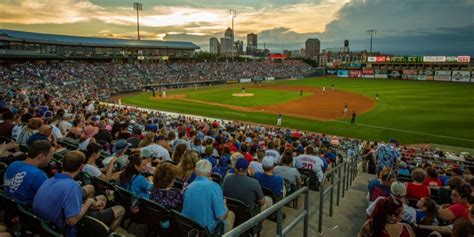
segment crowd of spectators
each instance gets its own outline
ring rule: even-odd
[[[240,200],[254,213],[264,210],[303,183],[299,168],[314,171],[314,176],[321,181],[323,174],[343,158],[337,152],[340,146],[349,144],[357,146],[359,140],[345,139],[283,128],[275,128],[229,121],[199,119],[185,116],[172,116],[162,113],[119,106],[111,106],[85,99],[79,103],[65,103],[66,98],[48,97],[49,91],[47,86],[41,90],[42,95],[38,96],[39,91],[23,90],[10,90],[0,96],[0,126],[2,133],[0,149],[0,160],[4,168],[3,182],[5,195],[29,209],[40,218],[52,223],[72,236],[77,235],[77,224],[85,216],[91,216],[101,221],[113,230],[118,227],[132,207],[110,202],[107,193],[100,193],[97,188],[83,180],[85,176],[102,180],[127,191],[136,199],[147,199],[171,210],[175,210],[213,233],[222,233],[232,228],[238,216],[227,207],[226,199]],[[54,198],[48,198],[54,192]]]
[[[359,236],[426,236],[435,232],[457,236],[472,234],[474,211],[472,207],[472,187],[474,180],[471,175],[470,155],[448,153],[437,150],[400,147],[395,139],[386,144],[336,137],[284,128],[277,128],[227,121],[200,119],[142,110],[121,106],[112,106],[101,104],[95,100],[100,94],[124,90],[123,86],[140,86],[144,81],[144,75],[158,83],[174,82],[182,80],[225,80],[240,77],[288,75],[305,71],[306,66],[292,61],[282,64],[263,62],[253,64],[243,63],[180,63],[141,65],[88,64],[80,63],[25,63],[0,66],[1,86],[8,89],[0,93],[0,161],[5,195],[46,221],[51,222],[71,236],[78,235],[77,225],[84,216],[92,216],[115,231],[136,207],[110,202],[109,193],[102,193],[93,185],[84,182],[84,177],[99,179],[126,191],[137,200],[145,199],[177,212],[214,233],[222,233],[231,229],[239,218],[228,206],[226,200],[234,199],[242,202],[255,214],[272,205],[304,182],[302,170],[312,171],[317,182],[324,182],[324,174],[343,159],[339,150],[343,147],[361,147],[364,170],[377,176],[369,185],[369,197],[368,220],[360,231]],[[12,226],[0,223],[0,235],[8,236]],[[233,77],[224,77],[218,69],[226,71]],[[165,76],[160,71],[171,72]]]
[[[301,77],[312,72],[313,68],[300,61],[295,61],[276,62],[269,61],[255,62],[170,62],[135,64],[71,62],[36,62],[4,63],[0,64],[0,88],[6,88],[28,90],[30,95],[43,96],[47,90],[46,96],[57,98],[66,98],[73,93],[78,98],[87,98],[96,100],[108,95],[123,92],[138,90],[144,85],[159,84],[159,85],[192,82],[221,81],[270,77],[282,78]]]
[[[469,237],[474,235],[474,178],[472,174],[474,167],[471,156],[466,153],[454,154],[425,148],[419,149],[411,147],[400,147],[396,139],[392,139],[389,144],[366,143],[363,150],[364,170],[377,176],[370,181],[368,187],[368,194],[369,206],[367,210],[368,219],[360,231],[358,236],[398,236],[402,237],[417,236],[444,236]]]

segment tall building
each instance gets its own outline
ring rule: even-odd
[[[247,35],[247,44],[246,51],[247,55],[255,55],[255,54],[257,50],[257,34],[251,33]]]
[[[226,37],[224,37],[220,39],[221,45],[220,44],[221,48],[220,53],[223,54],[230,56],[231,56],[233,47],[233,42],[232,38]]]
[[[306,40],[305,45],[305,57],[311,59],[317,59],[320,53],[320,43],[319,39],[313,38],[309,38],[311,39]]]
[[[220,54],[221,48],[221,46],[218,39],[214,37],[212,39],[211,37],[209,41],[210,49],[210,53],[213,54]]]
[[[235,43],[236,47],[237,55],[243,55],[243,48],[244,42],[240,40],[236,40]]]
[[[225,32],[225,33],[224,37],[234,39],[234,33],[233,31],[229,26]]]

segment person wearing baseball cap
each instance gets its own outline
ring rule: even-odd
[[[269,198],[270,202],[267,202],[265,198],[260,185],[258,181],[248,176],[247,177],[248,165],[248,161],[242,157],[237,159],[235,166],[235,175],[227,175],[224,180],[223,184],[223,188],[224,196],[242,201],[253,210],[263,210],[272,205],[271,198]]]
[[[285,197],[284,181],[282,177],[277,175],[274,175],[273,171],[274,169],[274,160],[273,158],[269,156],[265,156],[262,162],[262,165],[264,172],[262,173],[259,172],[254,175],[254,178],[258,180],[261,186],[269,188],[275,195],[279,197]]]

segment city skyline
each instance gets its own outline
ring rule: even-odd
[[[163,1],[142,0],[143,10],[140,14],[140,34],[142,39],[190,41],[199,45],[203,51],[209,51],[209,38],[213,37],[220,38],[231,23],[230,9],[236,9],[237,13],[235,20],[235,39],[246,41],[246,34],[255,33],[259,36],[258,47],[263,48],[264,42],[271,51],[302,49],[307,38],[318,38],[321,42],[321,49],[329,47],[341,47],[344,39],[349,39],[353,50],[369,49],[368,29],[376,29],[377,33],[374,38],[374,50],[393,53],[431,54],[473,54],[472,42],[474,42],[474,24],[472,16],[474,5],[473,1],[463,0],[430,1],[426,0],[351,0],[315,0],[233,1],[223,0],[218,2],[209,0],[193,1],[181,0],[173,1],[169,0]],[[131,1],[66,0],[62,1],[30,0],[10,0],[0,3],[0,28],[7,29],[67,35],[124,38],[136,38],[136,14],[133,10]]]

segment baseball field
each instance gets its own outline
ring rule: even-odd
[[[139,93],[122,98],[122,103],[139,107],[232,120],[253,122],[262,124],[275,125],[278,112],[283,115],[282,127],[287,127],[336,135],[379,141],[386,141],[391,138],[396,138],[403,144],[439,144],[470,148],[474,148],[474,84],[444,82],[374,79],[312,78],[308,79],[265,82],[260,85],[250,84],[232,84],[209,87],[183,89],[167,91],[167,98],[152,97],[151,93]],[[353,111],[356,113],[355,125],[350,123]],[[245,94],[241,94],[241,87],[245,87]],[[344,113],[345,104],[348,110]],[[379,101],[375,98],[378,93]]]

